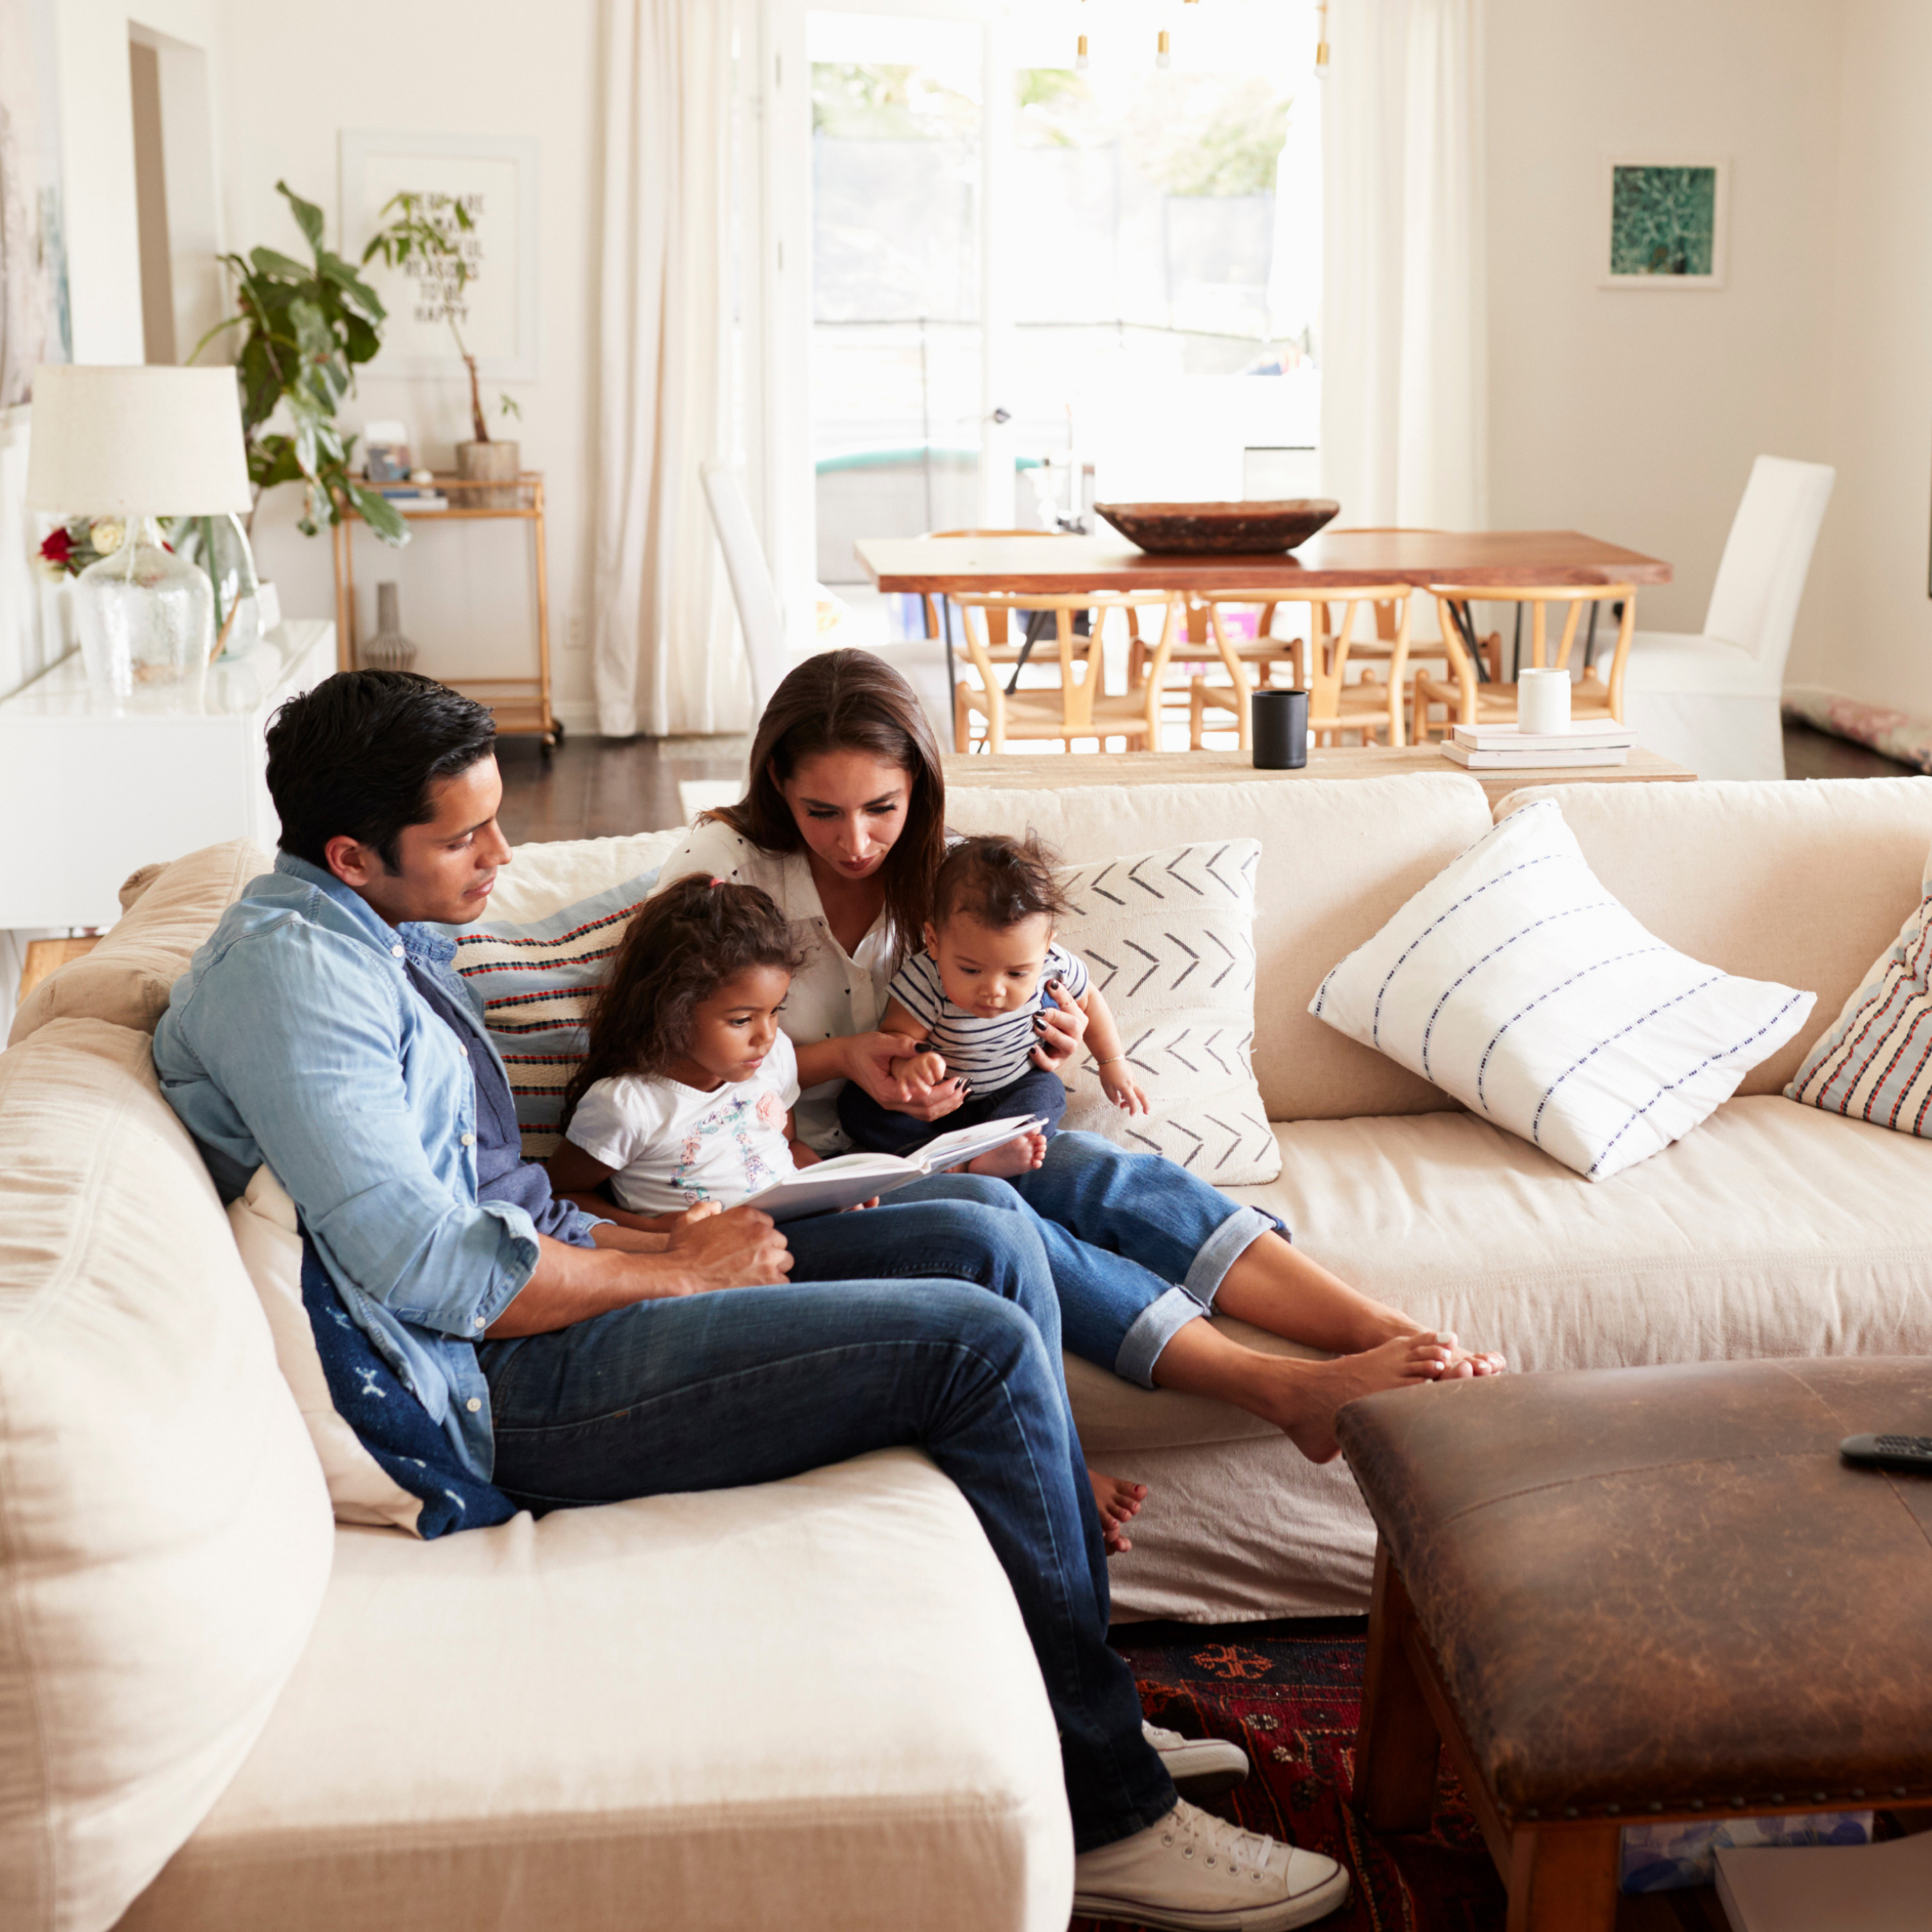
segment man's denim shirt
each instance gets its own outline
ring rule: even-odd
[[[455,946],[430,926],[390,927],[351,888],[305,861],[283,853],[272,873],[251,881],[175,985],[153,1042],[162,1091],[195,1138],[225,1202],[240,1195],[258,1165],[266,1162],[289,1194],[345,1307],[483,1481],[494,1464],[489,1391],[473,1346],[529,1280],[539,1253],[534,1224],[522,1208],[477,1199],[475,1082],[458,1038],[408,983],[406,960],[448,985],[476,1035],[471,1049],[496,1053],[466,984],[449,969]]]

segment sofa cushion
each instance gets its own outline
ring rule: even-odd
[[[1522,1141],[1465,1113],[1278,1125],[1284,1169],[1278,1182],[1231,1191],[1288,1222],[1302,1249],[1365,1292],[1531,1372],[1727,1358],[1932,1352],[1932,1144],[1768,1096],[1732,1099],[1690,1137],[1610,1180],[1593,1185]],[[1110,1565],[1116,1613],[1215,1620],[1366,1608],[1374,1533],[1343,1464],[1311,1465],[1257,1418],[1202,1397],[1139,1388],[1071,1358],[1067,1376],[1084,1449],[1099,1467],[1152,1484],[1129,1553]],[[1216,1320],[1227,1335],[1267,1353],[1310,1352],[1225,1317]]]
[[[305,1645],[326,1583],[333,1541],[326,1488],[214,1191],[190,1139],[158,1092],[147,1034],[91,1020],[56,1019],[0,1057],[0,1925],[87,1932],[109,1926],[200,1820],[248,1752]]]
[[[543,916],[513,923],[493,908],[473,926],[437,928],[456,943],[452,966],[478,1001],[509,1080],[526,1158],[545,1159],[559,1146],[564,1093],[586,1051],[588,1013],[596,994],[609,976],[609,962],[659,875],[655,867]]]
[[[1056,876],[1071,903],[1057,937],[1084,961],[1116,1019],[1126,1056],[1151,1103],[1148,1114],[1125,1114],[1107,1097],[1090,1051],[1075,1057],[1063,1128],[1098,1133],[1135,1152],[1156,1151],[1218,1185],[1272,1180],[1278,1171],[1278,1151],[1254,1080],[1254,884],[1261,848],[1253,839],[1228,838],[1061,869]]]
[[[295,1400],[324,1473],[335,1516],[341,1521],[416,1531],[423,1502],[384,1472],[334,1405],[303,1294],[303,1245],[295,1207],[270,1170],[263,1164],[227,1212],[236,1245],[268,1321],[279,1368]]]
[[[238,840],[195,852],[156,870],[146,867],[128,883],[140,888],[122,917],[89,955],[64,967],[35,989],[14,1016],[9,1044],[19,1044],[50,1021],[62,1018],[94,1019],[151,1034],[167,1005],[171,985],[247,881],[271,869],[272,858],[250,840]]]
[[[563,1511],[426,1544],[373,1530],[345,1530],[316,1636],[254,1752],[211,1815],[126,1918],[121,1932],[187,1932],[244,1925],[309,1932],[375,1926],[452,1932],[514,1923],[624,1932],[645,1924],[708,1932],[766,1925],[865,1932],[1000,1926],[1062,1932],[1071,1905],[1071,1844],[1053,1723],[1012,1595],[964,1498],[920,1455],[897,1450],[770,1485]]]
[[[1271,1121],[1410,1113],[1444,1108],[1447,1097],[1405,1068],[1324,1026],[1305,1010],[1327,967],[1373,935],[1400,906],[1491,824],[1489,805],[1480,785],[1465,774],[1353,780],[1282,779],[1225,784],[1081,785],[1056,791],[958,787],[947,798],[948,824],[961,832],[1034,831],[1072,865],[1233,835],[1261,840],[1254,935],[1258,976],[1253,1071]],[[1176,781],[1184,780],[1186,758],[1175,756]]]
[[[655,871],[688,835],[686,827],[592,839],[534,842],[513,847],[511,862],[498,873],[484,923],[523,924],[546,918],[575,903],[619,886],[646,871]]]
[[[1311,1009],[1331,1026],[1410,1067],[1485,1117],[1530,1141],[1591,1180],[1606,1179],[1682,1137],[1734,1092],[1744,1072],[1773,1052],[1804,1023],[1815,996],[1780,984],[1732,976],[1664,944],[1636,921],[1589,869],[1554,799],[1542,799],[1501,819],[1326,976]]]
[[[1928,857],[1920,904],[1907,919],[1893,946],[1875,962],[1864,985],[1847,1001],[1833,1024],[1811,1051],[1786,1092],[1790,1099],[1922,1137],[1932,1133],[1932,856]]]
[[[1926,848],[1932,841],[1932,777],[1810,782],[1584,784],[1529,789],[1509,795],[1497,807],[1498,818],[1538,798],[1555,800],[1596,876],[1643,925],[1672,946],[1728,972],[1808,989],[1818,997],[1806,1026],[1740,1083],[1740,1096],[1778,1094],[1918,903]]]

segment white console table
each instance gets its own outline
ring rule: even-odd
[[[0,704],[0,929],[106,926],[119,916],[118,888],[132,871],[209,844],[246,836],[272,851],[279,826],[266,787],[265,728],[276,708],[335,671],[335,626],[331,621],[285,622],[245,658],[209,667],[200,684],[142,693],[119,703],[99,698],[89,689],[78,652],[72,654]]]

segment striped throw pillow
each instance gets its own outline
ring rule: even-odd
[[[1470,1108],[1592,1180],[1604,1180],[1683,1137],[1730,1096],[1744,1075],[1800,1030],[1816,1000],[1814,993],[1729,975],[1676,952],[1642,927],[1596,877],[1554,799],[1513,812],[1445,868],[1367,943],[1331,971],[1310,1006],[1316,1017],[1422,1075]]]
[[[1893,1129],[1932,1138],[1932,855],[1929,855],[1918,908],[1907,918],[1896,940],[1806,1058],[1785,1093],[1794,1100]]]
[[[1203,842],[1060,869],[1056,875],[1072,906],[1055,938],[1082,960],[1114,1014],[1130,1064],[1153,1105],[1150,1115],[1125,1115],[1108,1100],[1089,1054],[1071,1075],[1064,1128],[1096,1133],[1134,1152],[1159,1153],[1216,1186],[1265,1183],[1279,1178],[1282,1157],[1253,1074],[1251,1053],[1255,1023],[1256,966],[1253,931],[1259,842],[1247,837]]]
[[[524,924],[444,928],[458,948],[452,966],[481,999],[485,1020],[509,1075],[526,1158],[545,1158],[559,1144],[563,1092],[583,1057],[590,998],[607,975],[609,961],[659,875],[654,869],[543,919]]]

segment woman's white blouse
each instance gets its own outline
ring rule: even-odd
[[[882,1017],[894,965],[892,928],[884,911],[862,938],[855,955],[848,955],[832,935],[807,860],[802,853],[770,854],[723,824],[712,820],[696,826],[663,865],[654,893],[693,873],[760,887],[783,911],[807,960],[792,980],[780,1022],[795,1046],[875,1030]],[[803,1090],[795,1112],[799,1135],[817,1151],[836,1151],[848,1145],[836,1120],[836,1098],[841,1083],[836,1080]]]

